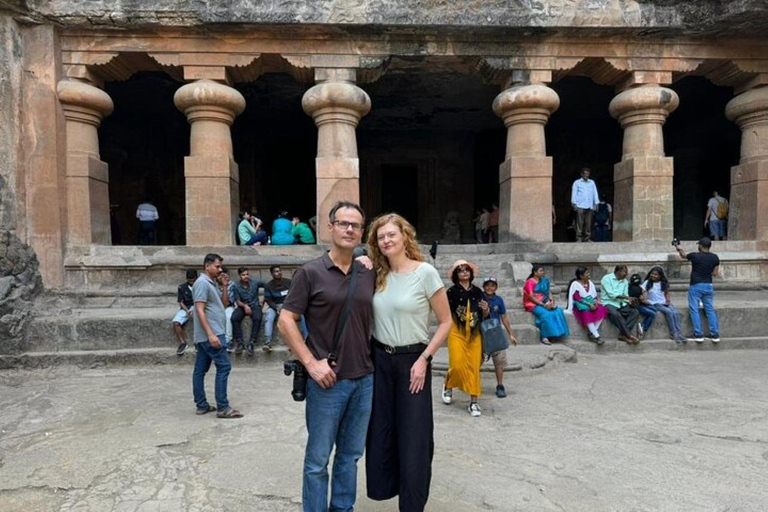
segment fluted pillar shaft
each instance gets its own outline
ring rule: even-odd
[[[67,203],[67,241],[69,245],[111,244],[111,235],[109,209],[108,168],[107,164],[100,160],[98,130],[101,120],[113,111],[113,102],[107,93],[87,83],[64,80],[57,84],[57,92],[66,120],[67,158],[66,175]]]
[[[515,85],[505,90],[494,99],[493,111],[502,118],[507,129],[506,157],[500,167],[499,178],[500,187],[499,208],[499,241],[506,242],[519,240],[552,241],[552,224],[548,206],[552,204],[552,158],[546,156],[546,144],[544,128],[550,116],[559,106],[559,97],[553,90],[543,84]],[[547,209],[544,215],[531,215],[535,211],[541,212],[542,205],[546,205]]]
[[[318,83],[307,91],[302,100],[302,105],[305,112],[313,118],[318,129],[318,144],[316,165],[318,226],[324,226],[328,220],[329,211],[337,201],[346,200],[359,203],[359,162],[356,137],[356,128],[361,118],[370,111],[371,103],[369,95],[352,81],[336,78]],[[328,231],[319,227],[318,235],[321,242],[330,242]]]
[[[613,231],[614,241],[670,240],[673,236],[673,159],[664,155],[663,126],[669,114],[677,108],[679,101],[677,94],[670,89],[654,85],[644,85],[626,90],[615,97],[609,105],[610,114],[618,120],[624,130],[622,161],[614,166]]]
[[[190,141],[190,156],[185,157],[186,209],[186,244],[196,246],[233,245],[237,221],[237,213],[239,206],[239,169],[234,160],[230,128],[234,120],[245,108],[245,99],[236,89],[223,84],[208,80],[200,80],[180,87],[174,97],[175,104],[186,116],[191,126]]]
[[[731,182],[728,235],[731,240],[753,240],[768,241],[768,85],[757,88],[750,89],[731,100],[726,107],[726,116],[740,127],[742,132],[740,164],[731,168]]]

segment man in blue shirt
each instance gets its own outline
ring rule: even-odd
[[[194,341],[197,349],[197,353],[193,375],[193,394],[198,416],[217,411],[218,418],[242,418],[243,414],[230,406],[227,395],[228,376],[231,370],[231,364],[226,351],[227,342],[225,332],[225,308],[229,302],[226,290],[220,290],[217,281],[222,269],[223,258],[217,254],[206,254],[204,261],[204,273],[200,275],[194,283],[192,292],[195,309],[193,320]],[[215,389],[216,407],[211,406],[206,398],[204,380],[206,374],[212,363],[216,366]]]
[[[586,242],[591,240],[592,212],[600,202],[595,182],[589,179],[590,173],[590,169],[585,167],[581,171],[581,178],[575,181],[572,186],[571,203],[573,208],[577,215],[576,230],[576,242]]]
[[[234,288],[234,297],[237,308],[232,314],[231,321],[233,329],[233,335],[236,345],[235,354],[240,355],[245,348],[249,356],[253,356],[254,352],[254,345],[257,339],[263,316],[262,311],[263,303],[259,299],[259,288],[264,288],[265,284],[260,281],[252,281],[247,267],[240,267],[238,270],[240,281]],[[243,343],[242,322],[246,316],[250,316],[252,320],[252,326],[249,343],[245,347]]]
[[[485,279],[483,283],[484,298],[488,305],[490,310],[490,318],[500,320],[508,334],[513,345],[517,345],[517,341],[514,335],[506,313],[506,309],[504,301],[502,297],[496,295],[498,284],[495,277],[491,276]],[[494,366],[495,373],[497,380],[496,395],[500,398],[507,397],[503,381],[504,370],[507,365],[506,351],[500,351],[491,354]]]

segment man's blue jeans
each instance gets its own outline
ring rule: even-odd
[[[278,314],[276,310],[270,307],[265,314],[265,343],[269,344],[272,341],[275,321],[278,316]],[[303,339],[306,339],[308,335],[305,318],[302,314],[298,323]]]
[[[343,512],[352,511],[356,500],[357,480],[357,463],[364,453],[368,426],[372,407],[373,373],[360,378],[339,380],[331,389],[323,389],[310,377],[307,385],[306,420],[308,435],[304,464],[303,487],[303,511],[308,512]],[[328,503],[328,462],[335,443],[336,448],[333,466],[330,507]]]
[[[231,364],[226,349],[228,344],[225,335],[220,335],[219,339],[221,346],[218,350],[213,348],[209,342],[196,343],[197,353],[193,375],[193,394],[195,403],[198,410],[206,410],[209,406],[205,392],[204,378],[213,361],[216,367],[215,390],[216,407],[218,411],[226,411],[229,407],[227,396],[227,386],[228,378],[231,368]]]
[[[717,315],[713,305],[714,293],[713,284],[709,283],[697,283],[689,287],[688,298],[689,311],[693,327],[693,333],[695,337],[702,337],[703,333],[699,310],[699,301],[703,304],[709,326],[710,336],[717,338],[719,337],[719,328]]]

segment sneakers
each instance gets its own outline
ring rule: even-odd
[[[451,389],[447,389],[443,386],[442,397],[443,403],[447,404],[445,405],[450,405],[452,402],[452,391]]]
[[[686,344],[688,340],[687,338],[681,335],[674,338],[675,343],[680,344]]]
[[[231,354],[232,353],[234,352],[235,346],[234,342],[230,341],[227,347],[227,353]]]
[[[246,347],[246,349],[248,356],[253,356],[254,354],[254,344],[252,343],[248,343]]]
[[[496,396],[499,398],[504,398],[507,396],[504,385],[497,385],[496,388]]]
[[[720,342],[720,337],[718,336],[714,337],[712,337],[710,338],[711,342],[716,344]]]
[[[551,343],[549,339],[545,337],[542,337],[540,340],[541,343],[545,345],[551,345]]]
[[[476,402],[471,402],[468,408],[468,411],[472,417],[480,417],[482,413],[481,414],[481,410],[479,406]]]
[[[181,356],[185,353],[188,347],[188,343],[184,342],[180,344],[179,345],[177,349],[176,354],[176,355]]]
[[[695,342],[700,344],[704,342],[704,337],[702,336],[694,336],[694,338],[693,338]]]
[[[644,335],[644,330],[641,323],[639,323],[638,322],[637,327],[638,338],[642,339]]]
[[[272,348],[271,349],[271,344],[270,342],[266,342],[263,346],[262,348],[264,352],[268,353],[271,352]]]
[[[236,347],[235,350],[235,354],[237,355],[241,355],[245,348],[243,343],[242,342],[238,342]]]

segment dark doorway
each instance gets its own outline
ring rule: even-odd
[[[415,226],[418,226],[419,205],[418,188],[418,168],[414,166],[400,165],[385,165],[381,166],[382,178],[382,211],[399,213]]]
[[[316,193],[315,162],[317,143],[317,130],[311,117],[303,112],[301,104],[302,96],[310,86],[296,81],[289,74],[264,74],[253,82],[238,83],[234,86],[246,98],[246,109],[234,122],[232,132],[235,159],[239,166],[240,182],[240,208],[249,210],[255,205],[268,233],[279,213],[286,211],[292,216],[298,216],[305,222],[316,214]]]
[[[470,67],[462,68],[462,62],[394,58],[386,74],[373,83],[361,85],[371,97],[372,111],[360,121],[357,131],[358,151],[360,160],[361,204],[370,218],[393,209],[401,213],[416,227],[420,240],[434,240],[442,238],[442,225],[448,215],[459,215],[461,241],[474,244],[474,225],[472,221],[476,207],[488,207],[499,200],[499,166],[504,159],[506,130],[502,121],[492,111],[493,100],[499,92],[499,87],[483,82]]]
[[[665,154],[674,158],[674,234],[682,239],[695,240],[710,232],[703,226],[707,203],[715,189],[723,197],[730,199],[730,168],[739,163],[741,134],[737,125],[725,118],[725,107],[733,97],[732,88],[715,85],[705,78],[690,76],[668,86],[679,94],[680,104],[677,110],[670,115],[664,127]]]
[[[183,85],[163,72],[138,72],[127,80],[105,83],[105,90],[114,101],[114,112],[103,120],[99,132],[101,158],[109,165],[109,191],[114,245],[138,245],[139,226],[136,216],[137,206],[147,198],[157,207],[160,219],[157,224],[156,241],[157,245],[182,245],[186,244],[184,158],[189,152],[190,128],[186,118],[175,106],[173,97],[177,89]]]
[[[570,202],[572,183],[579,178],[580,168],[585,167],[591,168],[591,178],[595,181],[599,194],[606,197],[607,202],[613,206],[614,165],[622,159],[622,142],[623,132],[618,122],[610,116],[608,106],[615,94],[614,87],[597,85],[588,77],[568,76],[551,85],[560,97],[560,107],[551,117],[545,129],[546,134],[547,152],[553,159],[553,176],[552,191],[557,220],[553,228],[553,241],[558,242],[575,241],[575,233],[572,228],[573,212]],[[547,205],[543,205],[540,214],[546,214]]]

